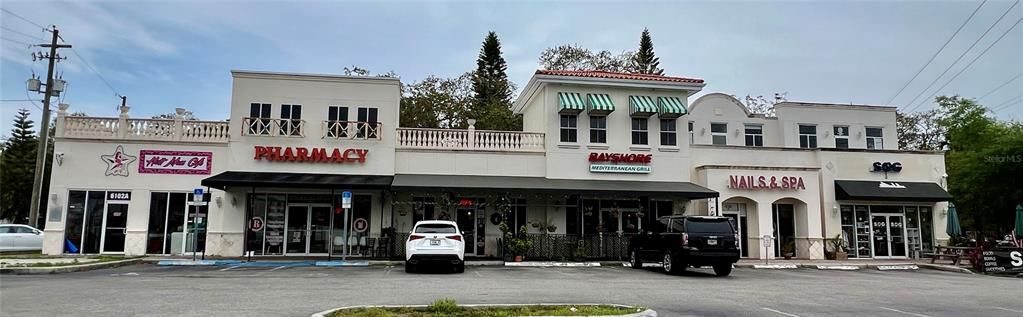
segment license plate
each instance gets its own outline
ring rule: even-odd
[[[439,246],[440,242],[440,240],[430,240],[430,245],[433,246]]]
[[[708,239],[707,242],[708,245],[716,245],[718,244],[718,240],[716,239]]]

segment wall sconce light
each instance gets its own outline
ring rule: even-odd
[[[237,204],[237,197],[232,197],[231,200],[231,205],[233,206],[237,206],[238,202]]]
[[[832,211],[833,215],[838,215],[839,213],[839,207],[837,206],[833,206]]]
[[[863,138],[863,131],[859,131],[858,133],[857,131],[857,138]]]
[[[218,207],[222,207],[223,203],[223,197],[221,196],[217,196],[216,198],[215,196],[215,201]]]
[[[706,128],[701,128],[700,133],[701,136],[705,135],[706,131]]]
[[[831,132],[829,131],[825,131],[824,133],[824,137],[826,138],[830,136]]]
[[[735,128],[735,134],[736,136],[740,136],[741,134],[741,130],[737,128],[736,130]]]
[[[943,210],[942,208],[941,215],[943,216],[947,216],[948,212],[948,208],[944,208]]]
[[[54,154],[54,158],[58,165],[58,166],[62,166],[62,165],[64,158],[64,154],[63,152],[59,152]]]

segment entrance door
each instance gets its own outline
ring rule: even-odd
[[[873,252],[873,257],[878,258],[901,258],[906,257],[907,252],[906,248],[904,216],[899,214],[873,214],[871,217]]]
[[[457,224],[459,228],[463,233],[464,249],[465,256],[476,255],[476,216],[475,214],[476,210],[474,207],[462,207],[457,209]]]
[[[289,205],[287,211],[285,229],[285,254],[306,254],[308,249],[307,237],[308,233],[307,231],[309,224],[309,206],[305,205]]]
[[[746,246],[747,228],[747,223],[746,204],[742,203],[725,203],[723,206],[723,215],[726,217],[732,218],[733,224],[739,236],[738,239],[739,243],[740,255],[742,257],[748,257],[748,250]]]
[[[794,253],[795,235],[795,227],[794,206],[791,204],[773,204],[774,214],[773,220],[774,238],[774,249],[775,257],[781,257],[783,249],[792,247]]]
[[[311,206],[310,211],[311,215],[310,220],[309,249],[307,253],[326,254],[330,245],[331,240],[330,238],[331,232],[330,228],[331,206]]]
[[[106,206],[103,235],[101,239],[102,245],[101,253],[119,253],[124,252],[124,248],[126,232],[126,223],[128,208],[128,204],[115,204],[111,203]]]

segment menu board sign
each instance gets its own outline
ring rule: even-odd
[[[279,207],[275,208],[271,207],[270,211],[268,211],[265,226],[266,230],[265,235],[266,243],[271,246],[277,246],[283,244],[284,240],[285,214],[283,208]]]
[[[1023,248],[996,248],[983,251],[983,264],[982,268],[984,273],[1023,273]]]

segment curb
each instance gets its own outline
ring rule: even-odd
[[[794,264],[772,264],[768,265],[758,264],[754,264],[751,268],[758,269],[772,269],[776,270],[781,269],[798,269],[799,267],[798,265]]]
[[[914,264],[906,264],[904,265],[900,264],[898,265],[878,265],[874,266],[877,270],[882,271],[889,271],[900,270],[904,271],[909,270],[917,270],[920,268]]]
[[[127,259],[123,260],[113,261],[64,266],[48,267],[10,267],[0,268],[0,274],[55,274],[62,273],[79,272],[130,265],[140,263],[143,259]]]
[[[935,270],[960,273],[971,274],[977,274],[972,271],[966,268],[949,266],[945,265],[931,264],[921,263],[916,265],[920,266],[918,267]]]
[[[536,304],[459,304],[458,307],[506,307],[529,306],[561,306],[568,305],[589,306],[604,305],[631,308],[636,306],[621,305],[619,304],[604,304],[582,303],[569,304],[561,303],[540,303]],[[331,313],[340,310],[347,309],[370,308],[425,308],[429,305],[358,305],[356,306],[347,306],[330,309],[313,314],[309,317],[326,317]],[[647,309],[637,313],[621,315],[611,315],[593,316],[596,317],[657,317],[657,313],[651,309]],[[556,317],[554,316],[535,316],[538,317]]]
[[[600,267],[602,263],[598,262],[556,262],[538,261],[533,262],[505,262],[503,266],[510,267]]]

